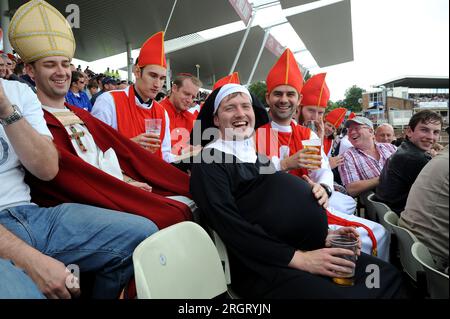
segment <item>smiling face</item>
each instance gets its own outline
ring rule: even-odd
[[[374,143],[374,133],[373,129],[366,125],[356,123],[352,122],[348,128],[348,132],[349,140],[354,147],[362,150],[369,149]]]
[[[72,72],[70,68],[70,61],[67,57],[57,56],[49,57],[43,58],[31,64],[26,65],[28,74],[35,80],[39,99],[40,99],[42,103],[48,103],[41,100],[41,97],[47,100],[54,100],[58,101],[64,98],[68,91],[70,86]],[[48,104],[52,106],[54,105]]]
[[[266,101],[270,108],[270,111],[273,121],[281,125],[289,125],[294,114],[298,108],[301,101],[301,97],[298,93],[294,87],[287,85],[283,85],[275,88],[268,94],[266,96]]]
[[[430,151],[432,147],[437,141],[439,138],[441,130],[441,124],[437,122],[431,122],[425,123],[420,121],[416,126],[414,130],[408,128],[407,133],[408,139],[419,148],[424,151]]]
[[[194,84],[191,79],[186,79],[182,82],[182,86],[177,86],[175,83],[172,88],[172,92],[170,98],[171,101],[177,110],[180,112],[188,110],[191,106],[199,91],[199,87]]]
[[[222,138],[226,140],[243,140],[252,136],[254,132],[255,122],[255,114],[249,96],[243,93],[235,93],[225,98],[221,103],[214,118],[214,124],[219,128]]]

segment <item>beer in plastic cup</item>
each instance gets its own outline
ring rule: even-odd
[[[321,155],[321,149],[322,143],[320,139],[311,139],[309,140],[303,140],[302,143],[304,148],[307,149],[306,154],[319,155]],[[319,169],[322,167],[320,166],[316,166],[317,169]]]
[[[331,237],[331,248],[339,248],[351,250],[355,254],[351,256],[349,255],[344,255],[339,257],[356,263],[357,253],[358,240],[354,237],[342,235],[336,235]],[[344,286],[353,286],[355,278],[355,269],[354,267],[352,273],[344,273],[336,272],[336,276],[332,278],[334,283]]]
[[[146,134],[152,133],[157,135],[160,136],[161,132],[162,120],[160,119],[145,119],[145,128]]]

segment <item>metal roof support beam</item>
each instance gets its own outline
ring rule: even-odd
[[[260,60],[266,44],[270,34],[269,29],[266,29],[265,31],[265,35],[260,49],[259,53],[255,62],[252,70],[248,80],[247,82],[247,86],[249,86],[250,85],[252,80],[255,73]]]
[[[165,28],[164,33],[166,33],[170,24],[170,22],[172,18],[174,11],[176,7],[177,3],[178,0],[175,0],[170,14]]]
[[[132,71],[134,62],[132,56],[132,46],[130,42],[128,42],[127,45],[127,67],[128,81],[132,81]]]
[[[172,74],[171,65],[171,61],[169,57],[166,61],[167,68],[166,85],[167,93],[168,95],[171,89],[171,72]]]
[[[3,51],[7,53],[11,53],[12,52],[12,48],[9,41],[8,36],[8,31],[10,22],[9,9],[9,1],[7,0],[0,0],[0,23],[1,23],[0,27],[2,28],[3,32]]]
[[[248,37],[250,31],[253,23],[256,16],[255,12],[253,12],[252,15],[251,19],[248,24],[247,27],[246,31],[242,40],[236,56],[233,64],[229,73],[230,74],[232,74],[234,71],[236,67],[238,62],[244,46]]]

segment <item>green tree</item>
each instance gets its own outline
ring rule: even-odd
[[[352,86],[352,87],[346,90],[344,102],[345,107],[353,112],[361,112],[362,108],[362,104],[361,103],[362,99],[362,95],[365,91],[361,88],[355,85]]]
[[[261,81],[251,84],[248,88],[250,92],[257,96],[262,103],[267,107],[266,100],[265,98],[267,90],[267,86],[265,82]]]
[[[306,73],[304,75],[304,82],[308,81],[312,76],[310,72],[308,71],[310,70],[306,70]]]
[[[328,105],[326,111],[327,113],[331,111],[332,110],[337,109],[335,108],[345,107],[344,101],[340,100],[334,102],[330,100],[328,103]]]

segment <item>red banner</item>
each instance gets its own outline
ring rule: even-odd
[[[269,51],[270,51],[277,57],[281,56],[285,49],[274,37],[270,34],[265,46]]]
[[[246,0],[229,0],[230,3],[245,24],[247,26],[252,16],[252,7],[248,1]]]

